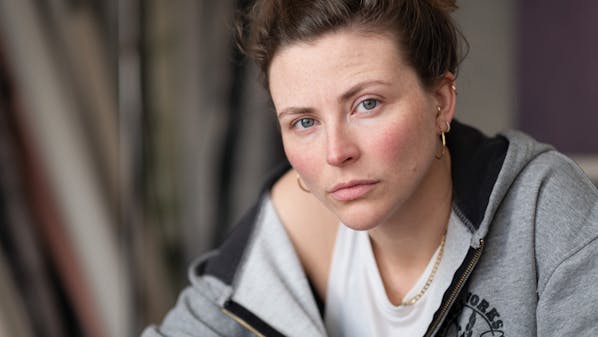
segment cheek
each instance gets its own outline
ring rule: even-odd
[[[388,125],[385,129],[378,132],[376,137],[369,138],[371,143],[369,147],[371,149],[375,149],[380,160],[385,163],[389,163],[397,161],[401,161],[405,159],[410,150],[413,146],[412,141],[413,140],[408,129],[397,123],[394,125]]]
[[[389,125],[385,129],[378,133],[377,137],[370,138],[371,144],[369,149],[375,149],[377,160],[381,163],[388,165],[389,167],[398,169],[397,172],[416,171],[422,169],[422,162],[428,157],[433,156],[433,147],[424,135],[424,131],[420,128],[413,124],[399,123]]]
[[[283,145],[286,157],[293,168],[305,179],[311,181],[313,176],[320,170],[317,167],[317,152],[315,146],[309,146],[306,144],[299,144],[296,142],[285,140],[283,137]]]

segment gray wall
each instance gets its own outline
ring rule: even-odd
[[[491,135],[503,129],[514,127],[516,107],[515,49],[516,21],[515,0],[498,1],[492,0],[468,0],[459,2],[460,7],[455,13],[456,19],[470,45],[470,51],[463,63],[457,82],[458,88],[457,118],[480,128]]]

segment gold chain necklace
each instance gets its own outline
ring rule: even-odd
[[[434,278],[439,266],[443,256],[444,249],[446,238],[446,232],[442,237],[438,254],[434,263],[433,268],[425,284],[421,290],[415,296],[408,300],[403,302],[398,306],[407,306],[415,304],[426,292],[430,286]]]

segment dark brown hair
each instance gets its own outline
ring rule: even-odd
[[[242,16],[237,25],[237,41],[241,51],[255,61],[260,67],[265,85],[268,86],[268,70],[273,57],[280,48],[298,42],[312,41],[326,33],[349,27],[354,27],[370,31],[385,33],[390,32],[396,36],[404,58],[415,70],[422,84],[427,88],[431,88],[447,71],[456,75],[461,58],[461,42],[467,45],[465,40],[453,21],[451,14],[457,7],[454,0],[296,0],[256,0]]]

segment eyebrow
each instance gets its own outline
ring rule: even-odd
[[[351,87],[340,96],[338,100],[340,102],[344,101],[348,99],[356,94],[365,88],[369,86],[376,85],[384,85],[389,87],[390,83],[385,81],[379,80],[369,80],[367,81],[359,82]],[[285,115],[292,115],[309,113],[313,113],[314,109],[310,107],[290,107],[283,109],[278,115],[278,119]]]
[[[385,81],[379,80],[368,80],[370,81],[366,81],[360,82],[354,85],[339,97],[339,102],[344,101],[348,99],[364,89],[365,88],[369,86],[376,85],[385,85],[389,87],[390,83]]]
[[[313,113],[314,109],[306,107],[290,107],[282,110],[277,116],[280,118],[286,115],[298,115],[302,114]]]

